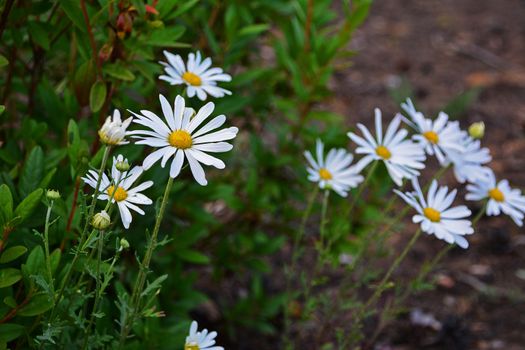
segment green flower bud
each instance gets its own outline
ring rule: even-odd
[[[46,197],[50,200],[56,200],[60,198],[61,196],[59,192],[60,191],[54,190],[50,190],[50,189],[46,191]]]
[[[123,237],[120,241],[120,245],[121,249],[129,249],[130,245],[128,241],[124,238]]]
[[[99,213],[95,214],[95,215],[92,220],[92,226],[97,229],[100,230],[104,230],[108,228],[110,226],[111,222],[110,217],[106,211],[103,210]]]
[[[119,172],[124,172],[129,170],[130,166],[128,162],[125,160],[121,161],[118,161],[115,166],[117,170],[121,171]]]
[[[483,138],[485,130],[485,126],[484,122],[478,122],[471,124],[468,130],[470,136],[475,139],[479,139]]]

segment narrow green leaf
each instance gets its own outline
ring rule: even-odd
[[[132,81],[135,79],[135,75],[129,70],[121,65],[121,63],[117,63],[115,64],[108,64],[103,67],[103,71],[107,74],[115,78],[126,81]]]
[[[58,248],[57,247],[50,255],[50,261],[51,269],[53,273],[57,270],[61,257],[61,250]]]
[[[16,259],[27,252],[27,248],[23,246],[13,246],[15,247],[11,247],[4,251],[0,257],[0,263],[7,263]]]
[[[3,112],[5,111],[5,106],[4,105],[0,105],[0,115],[4,113]]]
[[[82,32],[86,32],[86,25],[79,5],[78,0],[60,0],[60,5],[63,10],[77,28],[81,30]]]
[[[48,35],[48,31],[46,27],[42,23],[34,21],[28,22],[28,27],[29,33],[33,41],[45,50],[49,50],[50,46],[50,43]]]
[[[269,29],[271,27],[267,24],[256,24],[248,26],[247,26],[241,29],[239,33],[239,35],[257,35],[262,33]]]
[[[185,31],[185,27],[181,26],[173,26],[168,28],[160,28],[154,31],[153,32],[145,43],[149,45],[155,46],[168,47],[176,47],[181,45],[175,41],[182,36]]]
[[[0,270],[0,288],[3,288],[8,287],[19,281],[22,277],[20,270],[13,268],[6,268]]]
[[[5,183],[0,186],[0,228],[6,223],[10,221],[12,217],[13,211],[13,199],[9,188]]]
[[[29,217],[40,202],[40,200],[43,194],[43,190],[40,188],[31,193],[16,207],[15,212],[15,216],[21,217],[21,221],[23,221]]]
[[[44,270],[45,262],[44,254],[43,250],[41,246],[36,246],[30,253],[26,261],[25,267],[28,277]]]
[[[210,259],[206,256],[196,251],[190,250],[181,250],[176,252],[177,256],[178,256],[182,259],[189,262],[199,264],[205,264],[209,263]]]
[[[107,93],[107,89],[106,84],[102,81],[96,81],[92,86],[90,92],[90,108],[93,113],[95,113],[99,111],[102,107],[106,98]]]

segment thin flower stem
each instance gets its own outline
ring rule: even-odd
[[[310,216],[314,203],[319,191],[318,185],[316,184],[311,193],[308,199],[306,208],[303,214],[298,232],[294,235],[294,239],[292,249],[292,257],[290,265],[286,268],[286,302],[284,306],[284,330],[283,334],[284,338],[284,343],[289,343],[290,321],[290,303],[292,299],[291,287],[293,274],[296,269],[297,261],[303,251],[298,248],[304,236],[305,232],[306,224]]]
[[[321,218],[320,226],[319,230],[320,232],[321,246],[321,250],[325,249],[324,248],[324,244],[326,236],[325,228],[326,228],[327,217],[328,199],[329,201],[330,190],[326,189],[324,193],[322,205]]]
[[[364,181],[359,186],[347,212],[347,215],[351,214],[357,202],[361,196],[363,192],[365,187],[367,186],[379,163],[379,161],[375,160],[377,161],[374,161],[368,172]]]
[[[150,264],[153,252],[157,245],[157,239],[161,223],[163,218],[173,182],[173,178],[169,176],[163,196],[161,204],[147,250],[140,267],[139,273],[134,286],[131,301],[131,307],[130,316],[125,319],[122,326],[120,336],[120,343],[119,348],[123,348],[128,335],[137,315],[137,312],[140,306],[140,301]]]
[[[100,168],[99,168],[97,181],[91,203],[85,223],[84,228],[80,236],[79,243],[72,261],[68,268],[65,276],[63,280],[54,304],[49,321],[49,324],[53,320],[56,314],[56,308],[60,301],[63,295],[65,288],[71,277],[75,266],[80,256],[83,251],[82,247],[86,238],[87,231],[91,221],[94,214],[95,206],[98,198],[100,183],[101,185],[102,175],[106,167],[110,152],[111,148],[110,146],[105,146],[102,160]]]
[[[360,318],[372,304],[380,297],[386,286],[392,274],[397,268],[404,259],[408,253],[414,245],[421,234],[421,230],[420,227],[414,235],[413,235],[411,239],[407,244],[402,252],[396,259],[391,266],[381,281],[373,294],[363,306],[358,314]]]
[[[54,202],[55,201],[51,200],[48,207],[46,215],[44,233],[45,258],[46,260],[46,267],[48,275],[51,292],[54,296],[55,291],[54,290],[54,284],[52,272],[51,267],[50,257],[49,240],[49,235],[50,217]]]

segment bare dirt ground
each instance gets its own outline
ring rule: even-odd
[[[459,94],[473,87],[482,87],[481,93],[460,118],[463,127],[467,127],[471,122],[484,120],[487,131],[483,143],[491,149],[493,160],[490,165],[500,178],[506,178],[516,187],[525,188],[525,0],[497,0],[382,0],[375,2],[364,26],[357,33],[351,45],[358,51],[353,67],[339,73],[333,81],[333,88],[336,94],[331,107],[349,118],[349,125],[359,121],[371,126],[373,107],[381,107],[384,117],[391,117],[400,109],[390,96],[389,89],[399,87],[404,79],[411,84],[418,107],[428,115],[433,115]],[[414,296],[409,300],[409,309],[417,308],[434,318],[440,330],[414,325],[407,316],[402,316],[381,334],[374,347],[381,350],[400,349],[525,349],[525,229],[517,227],[510,218],[481,219],[475,235],[470,238],[471,246],[467,251],[453,250],[434,273],[439,285],[435,290]],[[433,255],[443,247],[443,243],[432,237],[424,236],[404,264],[401,273],[408,274],[426,257]],[[407,233],[399,235],[400,244],[407,239]],[[449,176],[444,181],[452,185],[456,182]]]

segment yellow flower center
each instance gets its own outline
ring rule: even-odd
[[[115,186],[112,185],[107,188],[107,193],[109,197],[113,196],[113,199],[118,202],[125,200],[128,196],[128,194],[126,190],[119,186],[115,191]]]
[[[426,218],[427,217],[430,221],[435,222],[440,222],[441,217],[440,216],[440,212],[432,208],[428,207],[423,209],[423,212]]]
[[[168,141],[170,145],[179,149],[186,149],[191,147],[192,145],[192,140],[191,136],[187,131],[181,130],[176,130],[171,133],[168,137]]]
[[[182,79],[186,81],[188,83],[193,86],[200,86],[202,85],[202,81],[200,77],[197,75],[191,72],[186,71],[182,76]]]
[[[386,160],[387,160],[391,158],[391,152],[384,146],[381,145],[376,148],[376,154],[382,158]]]
[[[493,199],[498,202],[503,202],[505,198],[503,193],[497,188],[494,188],[490,190],[489,189],[488,194],[491,199]]]
[[[332,179],[332,175],[327,169],[323,168],[322,167],[319,171],[319,176],[324,180],[330,180]]]
[[[428,132],[424,132],[423,135],[427,140],[433,144],[437,144],[439,140],[439,137],[437,133],[433,131],[426,131]]]
[[[184,350],[200,350],[199,346],[197,344],[193,343],[186,343],[184,347]]]

